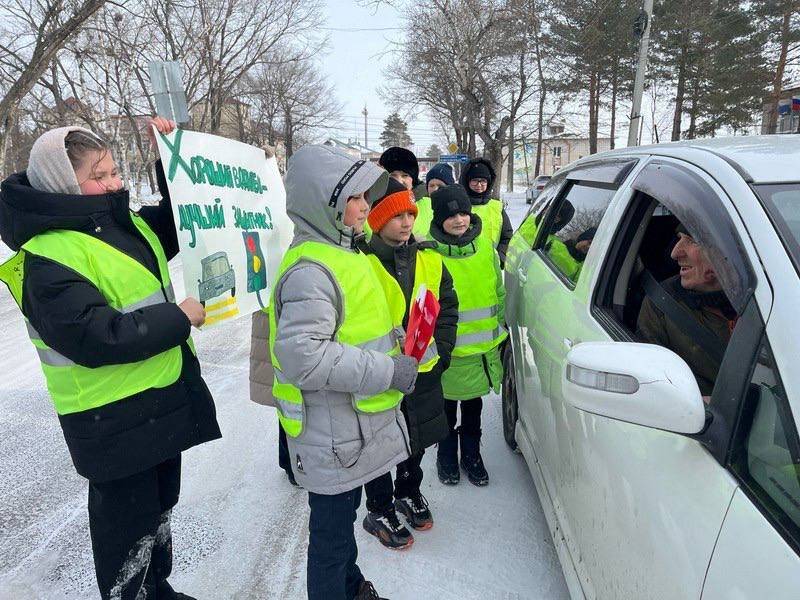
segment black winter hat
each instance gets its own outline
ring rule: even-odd
[[[441,181],[446,185],[453,185],[455,182],[452,167],[446,163],[438,163],[429,169],[426,175],[426,184],[430,182],[433,179],[437,179]]]
[[[413,186],[415,187],[421,183],[419,179],[419,165],[416,157],[410,150],[400,147],[390,147],[379,157],[378,164],[389,172],[397,170],[405,172],[413,178]]]
[[[476,158],[470,160],[463,168],[461,174],[459,183],[463,186],[470,197],[486,199],[490,195],[496,176],[495,172],[489,161],[483,158]],[[469,188],[469,181],[474,178],[486,178],[488,181],[487,189],[481,194],[475,192]]]
[[[473,179],[480,178],[486,179],[490,183],[493,178],[488,166],[482,162],[478,162],[471,167],[468,172],[468,181]]]
[[[472,204],[465,190],[461,185],[454,184],[441,187],[431,195],[432,208],[433,212],[433,221],[441,228],[445,220],[460,213],[471,214],[472,210]]]

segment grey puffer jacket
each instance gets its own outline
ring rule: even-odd
[[[294,474],[300,486],[314,493],[332,495],[353,489],[382,475],[409,456],[409,438],[400,405],[390,410],[373,414],[357,413],[353,407],[353,394],[373,395],[389,389],[394,373],[394,363],[387,355],[336,342],[337,332],[343,321],[343,293],[331,272],[321,263],[301,260],[285,272],[276,283],[273,308],[276,312],[276,337],[274,352],[286,379],[302,390],[304,402],[304,428],[300,436],[287,438]],[[353,230],[342,223],[348,197],[369,189],[369,197],[378,197],[385,191],[387,180],[385,171],[368,162],[357,165],[351,156],[327,146],[306,146],[293,155],[286,174],[287,211],[295,226],[294,247],[306,241],[314,241],[346,248],[365,260],[366,256],[352,249]],[[385,301],[382,295],[376,302]]]

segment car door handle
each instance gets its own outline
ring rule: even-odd
[[[525,270],[521,268],[518,268],[517,271],[519,280],[524,283],[527,282],[527,274]]]

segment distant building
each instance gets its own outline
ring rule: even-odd
[[[354,157],[359,159],[377,161],[383,151],[374,150],[363,145],[357,140],[348,139],[347,143],[335,138],[329,138],[323,143],[333,147],[340,148]]]
[[[220,110],[218,135],[236,140],[245,140],[246,129],[250,126],[250,105],[233,98],[229,98],[224,101]],[[207,100],[201,100],[190,110],[190,122],[191,128],[200,131],[209,131],[211,127],[211,108]]]
[[[565,132],[565,126],[560,124],[549,125],[542,141],[542,154],[539,175],[552,175],[560,169],[574,161],[589,155],[589,137]],[[524,144],[515,149],[514,162],[515,181],[523,184],[534,179],[537,147],[536,140],[526,139]],[[607,151],[611,149],[611,137],[597,136],[597,152]]]
[[[794,85],[783,90],[777,104],[772,96],[765,97],[763,101],[761,125],[761,134],[769,134],[800,133],[800,85]],[[771,117],[776,117],[776,126],[771,129],[770,124]]]

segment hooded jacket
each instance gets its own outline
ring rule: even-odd
[[[320,263],[301,259],[283,273],[275,285],[271,310],[275,310],[276,330],[273,350],[286,380],[302,390],[304,417],[302,434],[287,439],[294,475],[301,486],[314,493],[332,495],[349,491],[385,473],[409,456],[408,434],[400,405],[379,413],[359,413],[353,407],[352,394],[373,395],[389,389],[394,373],[394,363],[388,355],[340,343],[335,338],[344,318],[343,291],[330,270]],[[295,226],[292,247],[311,241],[343,248],[365,262],[369,259],[353,247],[353,229],[342,224],[348,197],[368,189],[368,196],[374,199],[384,194],[388,177],[387,172],[368,162],[356,161],[344,152],[327,146],[306,146],[297,151],[290,160],[286,176],[287,211]],[[382,294],[375,302],[386,301]]]
[[[476,158],[470,160],[463,168],[460,176],[459,183],[464,187],[472,202],[473,206],[485,205],[492,201],[491,193],[496,180],[496,174],[491,162],[483,158]],[[502,210],[502,224],[499,242],[497,246],[497,250],[500,258],[501,268],[504,266],[508,246],[513,235],[513,227],[509,218],[504,208]],[[478,164],[482,164],[488,169],[490,176],[486,191],[482,194],[478,194],[469,188],[470,173],[471,169]]]
[[[442,373],[448,368],[452,351],[455,344],[458,318],[458,301],[453,285],[453,279],[444,265],[438,293],[440,311],[433,335],[440,359],[431,372],[419,373],[414,391],[403,398],[402,409],[405,416],[411,442],[412,453],[416,454],[446,437],[449,430],[445,413],[441,379]],[[380,261],[383,267],[398,283],[405,297],[405,306],[409,306],[412,300],[417,252],[426,249],[435,249],[436,243],[428,241],[417,243],[413,236],[408,243],[397,247],[389,246],[376,234],[371,238],[368,248]],[[408,324],[408,309],[402,322],[405,330]]]
[[[201,376],[199,362],[187,345],[192,324],[176,304],[166,302],[123,314],[111,307],[94,284],[61,264],[27,253],[21,310],[47,345],[79,365],[94,368],[106,365],[137,362],[179,345],[182,349],[183,365],[178,381],[164,388],[151,388],[133,396],[86,411],[59,416],[67,445],[78,473],[91,480],[104,481],[121,478],[148,469],[197,444],[220,437],[213,400]],[[15,251],[33,237],[48,230],[63,229],[86,233],[125,253],[159,277],[157,259],[132,222],[127,191],[94,196],[57,194],[33,189],[24,172],[10,176],[0,186],[0,238]],[[166,183],[159,162],[157,169],[159,186],[164,199],[156,206],[142,207],[139,213],[159,238],[168,260],[179,252]]]

